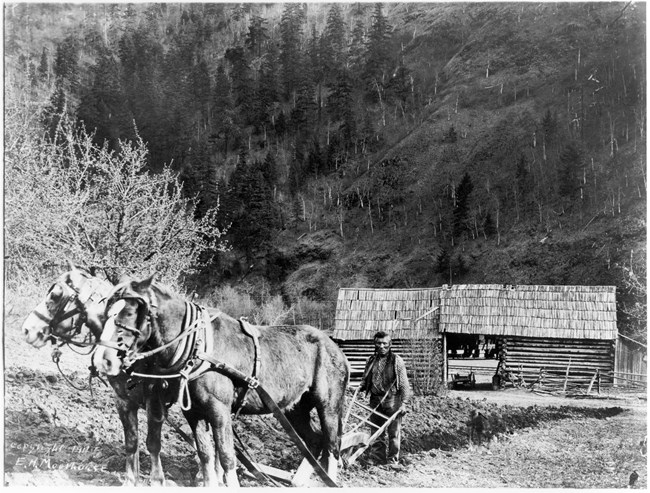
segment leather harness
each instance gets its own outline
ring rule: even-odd
[[[261,385],[257,377],[261,366],[259,339],[260,333],[259,328],[250,324],[243,318],[238,321],[243,332],[252,338],[254,346],[254,361],[253,374],[249,376],[212,356],[213,342],[208,333],[208,328],[213,320],[219,316],[221,311],[209,318],[207,310],[203,307],[186,302],[187,307],[184,321],[191,323],[178,336],[171,341],[153,350],[135,355],[132,359],[136,361],[142,359],[147,358],[176,342],[186,340],[175,350],[175,355],[181,355],[177,361],[172,362],[174,368],[185,360],[183,367],[177,374],[167,374],[153,375],[130,372],[134,376],[144,378],[181,378],[178,399],[182,409],[186,411],[191,408],[191,403],[188,386],[188,382],[197,379],[207,371],[214,370],[233,380],[245,383],[247,387],[236,404],[235,418],[239,413],[245,404],[249,389],[255,390],[263,403],[267,408],[277,419],[321,479],[330,487],[338,487],[337,483],[332,480],[295,430],[275,401]],[[187,314],[192,304],[201,315],[192,320]],[[195,333],[199,333],[193,343],[188,342],[188,337]],[[189,353],[187,347],[192,348],[187,359],[183,356]]]

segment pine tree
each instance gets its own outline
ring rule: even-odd
[[[307,52],[308,72],[311,77],[311,81],[314,85],[317,101],[317,109],[320,122],[320,118],[322,103],[322,87],[324,79],[325,69],[322,58],[322,38],[318,36],[315,26],[312,26],[312,34],[308,44]]]
[[[326,25],[322,37],[322,65],[329,82],[332,82],[335,75],[344,67],[346,55],[345,25],[339,4],[333,4],[328,13]]]
[[[61,85],[56,84],[54,92],[49,101],[48,105],[44,109],[41,118],[43,125],[47,131],[48,137],[54,142],[56,142],[57,134],[57,130],[63,114],[67,111],[69,115],[69,109],[67,103],[66,93]]]
[[[342,122],[341,131],[345,144],[348,145],[353,142],[356,131],[356,124],[354,112],[354,102],[352,93],[353,89],[353,83],[349,70],[343,68],[337,73],[336,82],[332,87],[332,91],[328,99],[328,108],[333,120]]]
[[[559,191],[561,198],[572,200],[575,193],[578,188],[579,173],[582,165],[582,155],[576,143],[570,142],[563,149],[560,155],[559,160],[560,169],[559,170]]]
[[[365,62],[366,47],[365,30],[363,22],[361,19],[357,19],[352,34],[349,48],[348,59],[350,71],[355,81],[360,81],[362,74]]]
[[[292,196],[295,196],[302,186],[305,177],[304,168],[304,155],[301,142],[297,142],[292,160],[291,160],[289,172],[289,189]]]
[[[231,86],[230,81],[225,72],[223,65],[219,65],[216,73],[212,104],[214,127],[214,137],[224,140],[222,149],[224,157],[226,156],[230,146],[235,145],[239,134],[239,127],[237,123],[237,115],[231,91]]]
[[[279,85],[277,75],[277,52],[274,44],[271,44],[268,51],[264,56],[262,62],[259,81],[256,93],[255,112],[256,116],[255,121],[258,128],[267,125],[271,120],[274,111],[274,107],[279,98]]]
[[[311,132],[312,126],[316,118],[317,109],[317,104],[314,96],[315,92],[313,83],[307,75],[304,75],[297,90],[296,99],[296,103],[291,113],[291,126],[295,132],[304,134]]]
[[[384,16],[381,3],[376,3],[371,19],[371,25],[367,42],[367,51],[363,77],[366,83],[367,91],[369,95],[375,94],[377,90],[377,86],[382,87],[387,81],[387,72],[390,66],[391,60],[390,46],[391,28],[386,17]]]
[[[53,67],[53,71],[58,83],[67,89],[73,91],[77,89],[79,72],[78,63],[78,57],[79,49],[76,37],[73,35],[68,35],[62,42],[57,45],[55,59]]]
[[[455,191],[456,197],[456,205],[453,212],[453,236],[457,237],[462,231],[466,229],[466,224],[468,212],[470,195],[473,190],[473,185],[471,178],[466,171]]]
[[[450,266],[450,255],[447,249],[443,248],[440,252],[437,258],[437,272],[443,274],[448,274]]]
[[[132,126],[132,113],[127,110],[119,76],[119,70],[112,52],[104,48],[98,55],[96,63],[92,68],[93,82],[86,90],[82,97],[78,110],[79,119],[83,121],[88,129],[95,129],[98,144],[108,141],[112,149],[119,149],[119,138],[136,137],[130,130]]]
[[[42,52],[38,69],[38,76],[40,81],[45,81],[49,79],[49,66],[46,48],[44,46]]]
[[[280,61],[282,69],[282,79],[284,95],[285,99],[290,99],[300,83],[303,66],[302,54],[300,46],[302,34],[302,26],[304,19],[304,14],[301,5],[289,3],[285,5],[280,24],[280,32],[281,36],[280,49]]]
[[[208,69],[208,66],[205,60],[201,59],[198,63],[193,66],[189,76],[192,99],[195,104],[197,110],[202,114],[204,118],[207,118],[209,111],[209,106],[212,92],[210,76]]]
[[[235,106],[239,108],[239,111],[242,116],[243,121],[248,122],[252,121],[253,113],[253,85],[251,77],[249,64],[243,47],[228,48],[225,54],[225,58],[231,65],[232,69],[230,73],[232,82],[232,90],[234,98]]]
[[[549,145],[553,143],[555,139],[557,131],[557,116],[553,115],[548,108],[547,111],[542,121],[542,126],[543,136],[545,140],[546,145]]]
[[[235,171],[230,180],[235,183],[231,193],[234,199],[235,206],[233,210],[231,233],[237,246],[246,252],[247,259],[251,261],[255,254],[266,249],[277,226],[277,209],[273,201],[272,188],[265,176],[265,165],[258,161],[251,163],[247,162],[245,149],[243,150]]]
[[[268,152],[265,158],[263,166],[263,173],[266,180],[268,184],[272,187],[277,183],[278,179],[278,171],[276,162],[274,156],[272,152]]]
[[[245,40],[245,45],[252,55],[258,58],[262,56],[262,49],[264,44],[269,38],[267,29],[264,24],[268,21],[261,17],[256,15],[251,18],[248,32],[247,32]]]
[[[531,174],[528,169],[527,161],[525,155],[522,154],[517,162],[516,171],[516,179],[518,194],[526,200],[526,199],[533,188],[533,182]]]
[[[323,171],[324,167],[324,162],[319,142],[317,137],[314,137],[311,144],[308,155],[306,167],[308,171],[316,176]]]

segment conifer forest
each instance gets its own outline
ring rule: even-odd
[[[646,4],[621,2],[565,3],[89,3],[7,3],[4,7],[5,65],[5,249],[8,286],[58,268],[69,256],[116,275],[116,264],[130,255],[129,244],[146,245],[148,253],[128,268],[162,270],[187,290],[203,296],[246,296],[250,304],[328,328],[339,287],[409,288],[463,283],[613,285],[617,288],[619,332],[646,342]],[[138,161],[125,176],[142,176],[165,184],[168,194],[150,201],[172,201],[164,214],[133,215],[133,229],[98,229],[97,223],[119,224],[124,202],[149,193],[148,181],[120,197],[114,169]],[[88,159],[75,160],[61,150],[69,144]],[[95,162],[92,174],[71,168]],[[188,232],[178,244],[169,231]],[[66,219],[51,212],[66,209]]]

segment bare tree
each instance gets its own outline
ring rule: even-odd
[[[194,218],[195,202],[183,197],[179,178],[166,166],[160,174],[152,174],[146,171],[147,148],[142,141],[120,143],[120,153],[93,144],[93,136],[63,117],[53,139],[41,138],[28,121],[7,129],[6,138],[10,143],[6,158],[5,231],[8,281],[29,278],[37,280],[45,267],[61,265],[66,257],[78,264],[103,269],[111,280],[116,281],[121,274],[139,276],[157,272],[158,278],[172,285],[178,284],[181,275],[196,269],[210,254],[225,248],[220,238],[223,233],[216,225],[217,209],[211,209],[200,221]]]

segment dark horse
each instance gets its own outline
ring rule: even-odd
[[[186,380],[186,391],[181,392],[184,411],[192,429],[196,429],[198,420],[206,420],[211,424],[216,447],[217,465],[223,467],[227,486],[237,486],[231,412],[238,411],[245,414],[266,414],[270,411],[256,392],[248,392],[246,383],[221,372],[201,358],[202,353],[244,375],[253,375],[284,413],[295,429],[313,452],[321,451],[330,478],[335,479],[339,456],[344,396],[349,377],[349,368],[346,357],[338,347],[326,334],[311,326],[249,326],[257,335],[258,342],[242,329],[240,322],[221,312],[211,320],[203,318],[191,329],[184,329],[184,317],[194,304],[187,303],[150,280],[128,282],[117,285],[107,304],[107,317],[102,338],[106,344],[95,353],[94,360],[100,370],[110,376],[130,367],[133,361],[152,360],[156,372],[167,375],[171,366],[178,367],[178,355],[186,333],[198,334],[195,348],[182,362],[199,371]],[[197,442],[200,460],[210,460],[214,455],[207,442]],[[310,411],[315,408],[318,414],[321,432],[314,430],[310,423]]]
[[[22,327],[26,342],[38,348],[43,347],[49,341],[75,344],[75,338],[81,331],[82,324],[86,326],[97,343],[100,339],[105,319],[105,306],[107,297],[113,288],[112,284],[70,264],[70,270],[59,277],[52,286],[43,300],[26,318]],[[114,399],[124,431],[125,448],[127,452],[125,485],[136,485],[139,479],[138,426],[137,412],[140,407],[147,409],[148,423],[147,448],[151,456],[151,484],[164,484],[164,474],[160,458],[160,440],[162,424],[166,415],[168,405],[175,400],[178,391],[172,386],[164,390],[160,383],[135,379],[129,380],[127,373],[119,372],[109,377],[109,381],[115,393]],[[216,476],[214,465],[207,464],[207,470],[203,468],[203,476],[206,484]],[[209,435],[205,427],[201,426],[195,430],[197,441],[209,441]]]

